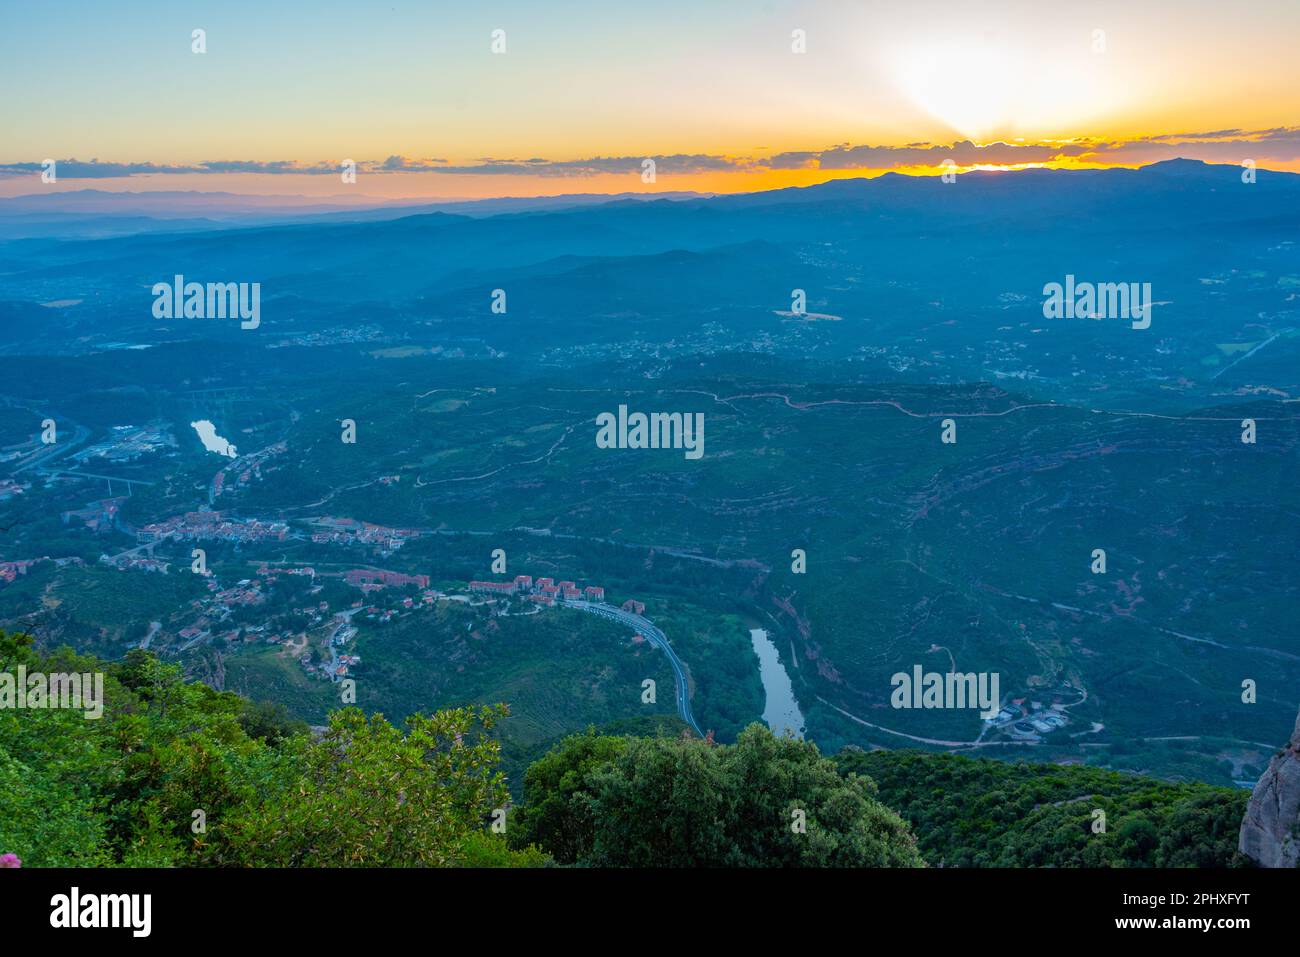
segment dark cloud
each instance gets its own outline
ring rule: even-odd
[[[641,173],[645,159],[653,159],[657,173],[682,174],[746,168],[751,161],[701,154],[675,154],[648,156],[596,157],[586,159],[555,161],[538,158],[520,160],[485,158],[468,165],[438,167],[432,171],[447,173],[478,175],[526,175],[577,178],[604,174]]]
[[[657,173],[667,175],[730,171],[781,170],[888,170],[922,166],[936,167],[950,160],[959,167],[1040,163],[1071,158],[1102,163],[1137,165],[1177,157],[1233,162],[1248,158],[1261,162],[1286,162],[1300,160],[1300,126],[1250,131],[1237,129],[1157,135],[1120,141],[1086,140],[1059,142],[977,144],[966,139],[949,144],[913,143],[902,146],[877,146],[843,143],[817,150],[783,152],[768,158],[734,157],[705,154],[680,154],[645,156],[601,156],[571,160],[554,160],[538,157],[519,159],[485,157],[455,166],[443,158],[411,158],[394,154],[382,160],[357,160],[357,172],[371,174],[420,173],[463,175],[532,176],[577,179],[607,174],[641,173],[645,159],[654,159]],[[58,159],[57,172],[59,180],[123,178],[143,175],[245,173],[296,175],[339,174],[342,162],[223,160],[184,165],[87,161]],[[0,163],[0,176],[35,176],[43,170],[40,162]]]
[[[447,161],[439,158],[409,159],[399,155],[393,155],[378,163],[358,163],[358,169],[367,172],[398,172],[415,171],[419,172],[440,170]]]
[[[750,161],[698,154],[606,157],[572,160],[482,158],[465,165],[451,165],[445,158],[412,158],[394,154],[383,160],[357,160],[357,171],[361,173],[436,173],[470,175],[524,175],[578,178],[610,173],[641,173],[645,159],[654,158],[657,172],[678,174],[744,168]],[[338,174],[342,168],[341,163],[322,162],[310,164],[288,161],[223,160],[186,165],[161,165],[150,163],[113,163],[62,159],[57,161],[58,179],[119,178],[162,173],[179,174],[249,173],[272,174]],[[0,175],[27,175],[40,172],[43,166],[37,162],[0,164]]]
[[[82,161],[72,159],[56,159],[56,174],[59,179],[103,179],[132,177],[140,175],[242,173],[299,174],[338,173],[341,168],[338,164],[300,164],[293,161],[241,161],[237,160],[211,161],[187,165],[168,165],[149,163],[128,163],[102,162],[96,159]],[[20,162],[16,163],[0,163],[0,175],[25,175],[41,172],[44,168],[41,162]]]
[[[289,161],[274,161],[270,162],[233,160],[235,161],[212,161],[201,164],[197,172],[214,173],[267,173],[271,174],[336,173],[342,168],[340,164],[321,164],[305,165]]]
[[[771,169],[810,169],[833,170],[864,169],[893,169],[917,166],[939,166],[947,159],[959,166],[972,166],[981,164],[1006,165],[1038,163],[1079,154],[1085,148],[1076,144],[1011,144],[1000,142],[979,145],[969,141],[959,141],[950,145],[930,144],[911,144],[899,147],[842,144],[825,150],[781,153],[757,164]]]
[[[941,165],[947,159],[962,167],[981,165],[1010,165],[1075,159],[1122,164],[1140,164],[1178,157],[1237,162],[1247,158],[1285,162],[1300,159],[1300,127],[1282,127],[1253,131],[1237,129],[1159,135],[1114,142],[1083,140],[1064,143],[1005,143],[976,144],[970,141],[959,141],[950,145],[915,143],[904,146],[874,146],[843,144],[819,151],[790,151],[754,163],[770,169],[869,170]]]
[[[55,173],[59,178],[76,179],[99,179],[118,178],[157,173],[186,173],[203,171],[194,167],[174,165],[160,165],[149,163],[123,163],[103,162],[93,159],[85,162],[74,159],[58,159]],[[45,168],[41,162],[0,163],[0,175],[20,175],[39,174]]]
[[[1246,158],[1260,162],[1288,162],[1300,159],[1300,127],[1279,127],[1260,131],[1227,130],[1212,133],[1168,134],[1122,141],[1093,143],[1081,156],[1085,159],[1111,163],[1140,164],[1178,157],[1224,162],[1239,163]]]

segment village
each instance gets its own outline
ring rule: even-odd
[[[464,588],[440,589],[431,586],[430,576],[371,567],[326,571],[310,565],[279,564],[262,561],[250,576],[224,587],[213,574],[206,577],[206,594],[191,601],[182,626],[175,629],[178,653],[216,641],[228,647],[258,642],[287,648],[309,676],[336,682],[347,678],[362,659],[353,646],[359,632],[355,619],[360,618],[380,625],[433,608],[441,600],[488,606],[493,616],[512,613],[500,600],[514,598],[534,604],[533,614],[558,604],[577,603],[596,605],[605,601],[605,589],[599,585],[578,586],[575,581],[520,575],[509,581],[470,581]],[[117,567],[168,573],[167,563],[139,555],[109,562]],[[645,611],[644,603],[631,598],[620,607],[626,612],[639,615]],[[337,600],[341,584],[360,596],[345,603]],[[152,629],[140,646],[156,642],[160,629]],[[333,603],[323,593],[333,584]]]
[[[309,675],[338,683],[362,662],[353,645],[358,635],[357,618],[380,625],[430,609],[443,600],[486,606],[493,616],[535,614],[558,605],[603,606],[606,595],[603,585],[522,574],[503,581],[475,580],[445,591],[431,586],[429,574],[415,574],[369,565],[345,566],[253,560],[251,573],[232,582],[227,564],[204,572],[201,593],[165,622],[153,622],[136,645],[157,650],[166,645],[179,654],[207,644],[229,649],[252,643],[281,646],[294,656]],[[363,548],[378,559],[389,557],[408,542],[438,533],[431,529],[388,526],[343,516],[317,516],[294,523],[276,519],[239,516],[207,506],[134,528],[121,514],[128,496],[111,495],[59,513],[64,525],[80,527],[98,536],[125,535],[134,539],[134,546],[99,556],[99,564],[119,571],[162,575],[189,574],[195,570],[188,552],[178,555],[160,551],[167,543],[216,542],[237,547],[297,542],[342,549]],[[239,471],[223,468],[210,484],[211,501],[230,487],[256,478],[260,467],[283,450],[282,443],[237,460]],[[128,459],[169,437],[159,429],[121,429],[96,454]],[[26,574],[41,562],[84,564],[80,558],[58,559],[43,557],[0,562],[0,587]],[[646,610],[643,602],[629,598],[620,611],[640,616]],[[343,600],[343,588],[357,597]]]
[[[1010,698],[997,714],[985,720],[981,738],[989,732],[998,731],[1005,733],[1014,741],[1037,742],[1042,736],[1064,728],[1072,722],[1067,709],[1083,702],[1087,697],[1086,693],[1066,684],[1050,692],[1039,688],[1032,697],[1028,695]]]
[[[382,624],[431,605],[445,594],[429,587],[429,576],[372,568],[355,568],[337,572],[319,571],[311,566],[284,566],[261,562],[252,576],[223,588],[213,575],[206,580],[207,595],[189,602],[194,618],[177,632],[181,652],[201,643],[220,640],[228,644],[257,641],[303,649],[300,661],[309,673],[337,680],[346,675],[348,667],[359,663],[359,657],[335,654],[330,662],[314,663],[308,652],[309,633],[340,617],[349,620],[358,614]],[[350,601],[344,609],[336,596],[333,604],[321,596],[330,581],[357,590],[363,597]],[[329,640],[331,649],[341,646],[356,633],[336,629]],[[256,613],[244,614],[243,609],[257,609]]]
[[[519,596],[542,605],[553,605],[557,601],[587,601],[604,602],[604,590],[602,586],[590,585],[580,590],[574,581],[561,581],[557,583],[550,577],[534,579],[527,575],[518,575],[510,582],[470,581],[468,587],[470,592],[475,594],[499,596]]]

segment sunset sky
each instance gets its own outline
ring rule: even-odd
[[[1138,165],[1178,155],[1300,171],[1300,2],[1261,0],[1242,9],[1216,0],[964,2],[791,2],[759,0],[451,3],[266,0],[20,3],[0,0],[0,196],[56,189],[199,189],[247,193],[441,198],[660,190],[743,191],[897,171],[930,173],[947,157],[963,168],[981,165]],[[345,158],[360,164],[356,185],[343,185],[337,171]],[[40,163],[58,159],[58,184],[41,184]],[[657,182],[641,183],[641,161],[656,157]],[[206,30],[207,53],[190,52],[193,29]],[[492,53],[492,31],[505,30],[506,53]],[[804,30],[807,53],[792,53],[794,30]]]

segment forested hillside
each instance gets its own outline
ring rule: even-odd
[[[1250,792],[1195,783],[1173,783],[1085,766],[1019,763],[913,751],[872,751],[846,749],[835,758],[841,772],[868,775],[876,782],[882,802],[897,810],[912,826],[926,860],[935,866],[1066,867],[1223,867],[1243,864],[1237,853],[1238,832]]]
[[[61,650],[42,654],[27,636],[0,633],[0,673],[104,673],[103,717],[68,708],[0,708],[0,854],[14,854],[26,866],[600,866],[609,867],[1222,866],[1235,863],[1236,837],[1247,794],[1198,784],[1172,784],[1085,767],[1019,764],[922,753],[847,750],[831,760],[812,743],[776,737],[762,725],[751,725],[730,745],[660,733],[656,738],[589,732],[567,738],[531,765],[522,779],[523,803],[512,806],[493,725],[509,711],[504,704],[409,715],[400,723],[350,707],[331,713],[325,728],[310,729],[277,708],[184,680],[180,669],[138,649],[116,663]],[[1105,814],[1105,831],[1094,831],[1098,810]]]

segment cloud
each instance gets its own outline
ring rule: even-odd
[[[950,145],[928,144],[911,144],[904,146],[874,146],[842,144],[825,150],[781,153],[760,162],[762,166],[772,169],[870,170],[903,168],[917,166],[938,166],[948,159],[958,166],[993,165],[1010,165],[1045,162],[1075,154],[1080,148],[1074,145],[1046,144],[1011,144],[1000,142],[978,145],[970,141],[959,141]]]
[[[369,172],[436,171],[442,169],[443,165],[447,163],[446,159],[432,158],[414,160],[398,155],[393,155],[378,163],[358,163],[358,170]]]
[[[1081,157],[1086,161],[1117,164],[1136,165],[1179,157],[1234,163],[1250,158],[1260,163],[1300,161],[1300,127],[1279,127],[1259,131],[1227,130],[1204,133],[1165,134],[1122,141],[1094,143]]]
[[[59,179],[97,179],[126,178],[143,175],[240,173],[301,174],[338,173],[341,168],[338,164],[301,164],[294,161],[241,161],[237,160],[211,161],[187,165],[169,164],[101,162],[97,159],[82,161],[71,158],[56,160],[56,174]],[[0,163],[0,176],[16,176],[38,174],[45,168],[42,162],[19,162],[15,163]]]
[[[426,171],[466,175],[522,175],[576,178],[606,174],[641,173],[646,159],[654,159],[656,172],[683,174],[741,169],[750,161],[703,154],[673,154],[675,155],[599,157],[574,160],[550,160],[542,158],[516,159],[481,158],[468,165],[441,165],[418,168]],[[390,157],[387,163],[404,158]],[[403,171],[418,167],[402,166]]]
[[[1281,127],[1252,131],[1236,129],[1156,135],[1113,142],[1086,139],[1058,142],[976,144],[968,140],[947,144],[912,143],[905,146],[874,146],[843,144],[822,150],[784,152],[755,163],[768,169],[885,170],[922,166],[935,167],[949,159],[960,168],[981,165],[1011,165],[1068,161],[1099,164],[1138,165],[1179,157],[1237,163],[1248,157],[1259,161],[1292,162],[1300,159],[1300,127]]]
[[[657,174],[682,175],[716,172],[747,172],[780,170],[879,171],[938,166],[949,160],[960,167],[1017,165],[1069,161],[1102,165],[1139,165],[1177,157],[1236,163],[1249,157],[1259,163],[1300,161],[1300,127],[1278,127],[1261,130],[1228,129],[1153,135],[1116,141],[1091,138],[1063,141],[975,143],[966,139],[949,144],[918,143],[890,146],[843,143],[819,150],[789,151],[762,158],[699,154],[677,154],[645,156],[599,156],[565,161],[536,157],[522,159],[482,157],[456,165],[443,158],[410,158],[394,153],[383,160],[356,160],[357,173],[523,176],[581,179],[602,175],[641,173],[646,159],[654,159]],[[168,174],[203,174],[338,175],[343,162],[224,160],[182,164],[126,163],[59,159],[56,172],[60,180],[121,178]],[[33,176],[43,171],[41,162],[0,163],[0,177]]]
[[[103,162],[93,159],[85,163],[74,159],[57,160],[57,174],[60,178],[79,179],[119,178],[152,173],[184,173],[198,171],[193,166],[159,165],[149,163],[123,163]],[[44,165],[40,162],[0,163],[0,175],[26,175],[43,172]]]
[[[410,158],[400,155],[392,155],[382,160],[356,160],[358,173],[434,173],[468,175],[523,175],[565,178],[580,178],[612,173],[640,173],[647,158],[654,159],[657,172],[682,174],[745,168],[750,161],[700,154],[604,157],[571,160],[481,158],[464,165],[452,165],[444,158]],[[124,178],[142,175],[243,173],[300,175],[337,174],[343,169],[341,163],[322,162],[306,164],[294,161],[221,160],[185,165],[162,165],[151,163],[118,163],[62,159],[57,161],[58,179]],[[42,172],[42,164],[36,162],[0,163],[0,175],[21,176]]]
[[[309,165],[305,165],[290,161],[274,161],[270,162],[229,160],[204,162],[190,172],[217,173],[316,174],[329,173],[338,173],[342,165],[321,163]]]

